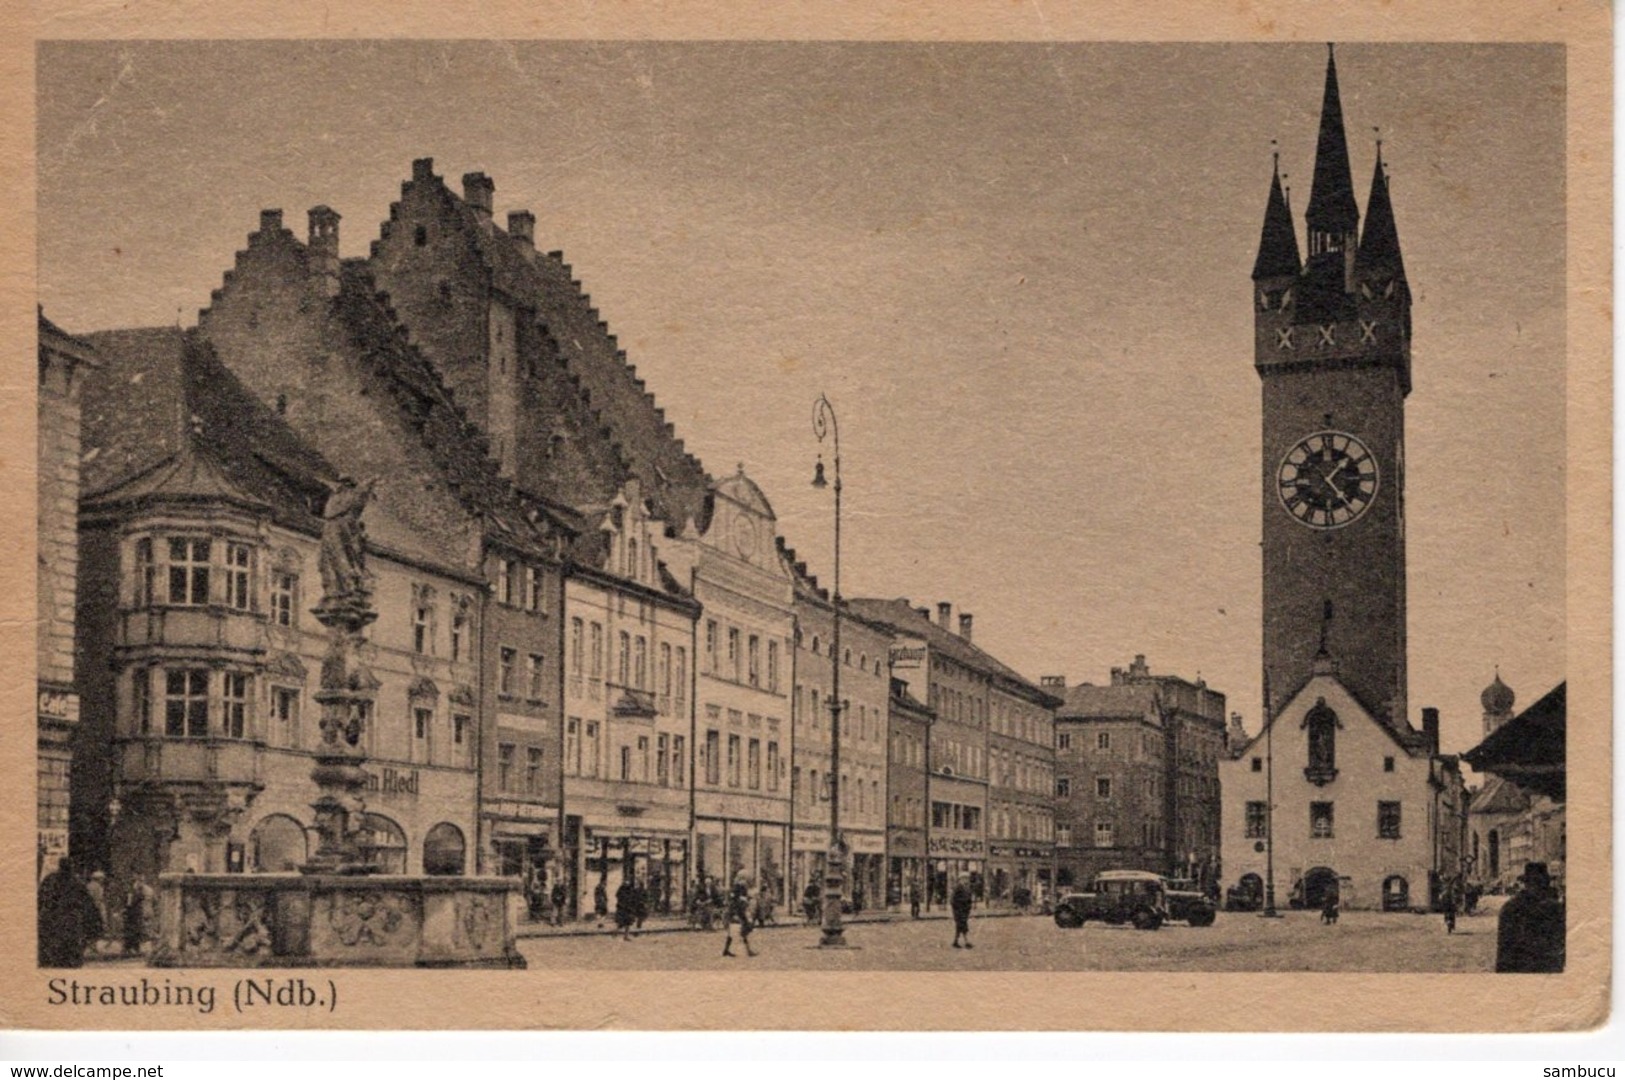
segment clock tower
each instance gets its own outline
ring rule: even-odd
[[[1406,280],[1379,144],[1362,231],[1350,165],[1334,58],[1329,51],[1314,173],[1307,211],[1307,262],[1300,258],[1297,233],[1276,163],[1254,271],[1255,366],[1262,383],[1263,665],[1268,709],[1281,708],[1316,671],[1333,670],[1369,714],[1406,731],[1406,590],[1404,531],[1404,403],[1410,389],[1410,293]]]

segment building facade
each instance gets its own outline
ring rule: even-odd
[[[930,708],[912,696],[905,681],[894,677],[890,681],[889,726],[889,752],[887,766],[887,895],[889,904],[906,904],[912,892],[924,900],[926,894],[929,840],[929,811],[927,764],[930,758],[931,726],[935,718]]]
[[[809,884],[822,884],[830,844],[833,668],[840,664],[840,771],[836,785],[841,835],[849,855],[846,885],[854,910],[885,905],[888,778],[887,747],[890,633],[842,608],[839,653],[835,642],[834,605],[829,596],[787,550],[784,557],[795,573],[794,734],[791,774],[793,823],[789,896],[801,897]]]
[[[81,393],[85,381],[98,365],[90,345],[55,326],[41,312],[38,316],[37,547],[36,587],[37,745],[38,762],[36,876],[40,879],[53,871],[70,851],[70,800],[74,745],[80,712],[80,698],[76,676],[76,598],[78,575],[78,504],[81,470]]]
[[[991,900],[1030,903],[1053,892],[1057,871],[1056,818],[1055,699],[1043,689],[996,674],[990,682],[987,699],[989,804],[988,827],[989,893]],[[960,614],[960,636],[969,643],[972,631],[971,615]]]
[[[611,897],[629,875],[647,886],[655,912],[683,911],[692,877],[690,851],[691,738],[693,733],[692,654],[698,606],[672,576],[661,558],[667,534],[632,478],[607,507],[588,515],[587,528],[572,557],[566,587],[566,718],[563,773],[572,898],[577,910],[590,910],[591,894],[600,886]]]

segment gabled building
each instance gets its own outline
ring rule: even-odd
[[[375,499],[366,516],[369,533],[379,545],[429,566],[454,568],[479,584],[445,592],[424,581],[402,600],[414,667],[422,680],[408,700],[378,703],[426,732],[412,752],[433,755],[434,729],[472,715],[482,799],[487,806],[471,862],[482,872],[528,868],[559,849],[562,734],[562,559],[579,526],[567,512],[516,490],[434,364],[415,346],[362,260],[339,260],[339,214],[323,205],[310,210],[308,238],[302,242],[283,226],[280,211],[263,211],[260,225],[199,317],[198,331],[226,367],[289,428],[349,476],[375,479]]]
[[[931,726],[935,718],[931,709],[910,694],[906,681],[892,677],[888,718],[889,737],[887,767],[887,879],[888,903],[906,904],[913,889],[923,902],[927,890],[929,811],[927,763],[930,757]]]
[[[1515,694],[1497,676],[1483,694],[1485,741],[1462,756],[1473,768],[1489,774],[1471,798],[1468,813],[1468,880],[1496,892],[1510,888],[1520,877],[1527,862],[1545,862],[1554,883],[1562,890],[1566,865],[1566,683],[1559,684],[1524,711],[1514,716]]]

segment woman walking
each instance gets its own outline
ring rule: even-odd
[[[746,949],[747,955],[752,957],[756,955],[750,943],[749,937],[752,927],[751,923],[749,890],[746,882],[742,875],[735,882],[732,893],[727,904],[725,916],[725,943],[722,955],[732,957],[733,930],[737,923],[740,940]]]

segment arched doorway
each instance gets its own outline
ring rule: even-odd
[[[308,838],[305,828],[293,817],[283,814],[270,814],[257,823],[249,835],[249,863],[252,873],[280,873],[293,872],[308,861]]]
[[[463,833],[458,827],[448,822],[441,822],[429,830],[425,837],[423,848],[423,870],[426,875],[443,876],[460,876],[465,873],[466,845]]]
[[[1337,900],[1339,893],[1339,880],[1335,871],[1324,867],[1315,867],[1308,871],[1302,880],[1304,907],[1311,910],[1319,910],[1325,907],[1328,899]]]
[[[1400,875],[1396,874],[1388,877],[1383,881],[1382,906],[1384,911],[1404,911],[1410,908],[1408,885],[1407,879]]]
[[[375,865],[380,872],[390,874],[405,874],[407,847],[405,835],[400,826],[391,820],[378,814],[365,813],[358,834],[358,843],[364,861]]]

